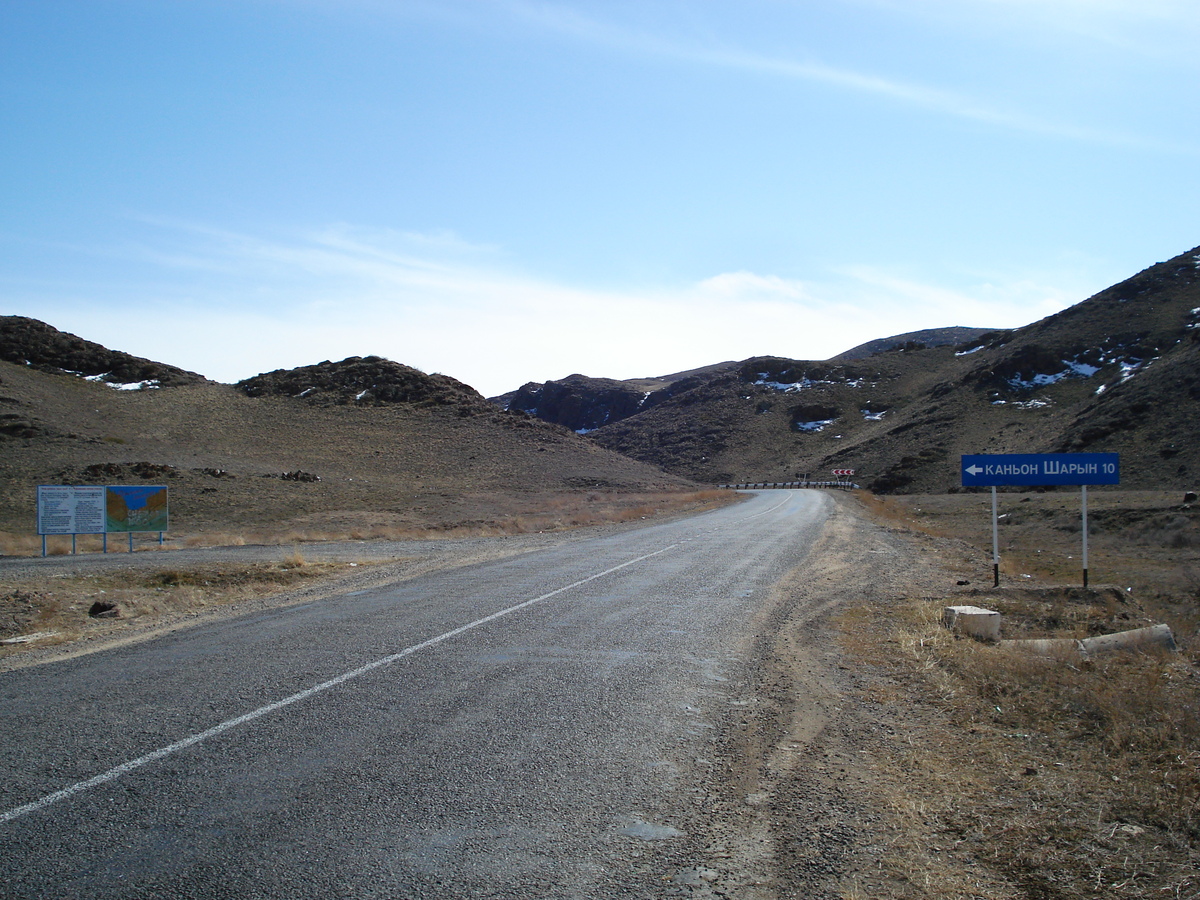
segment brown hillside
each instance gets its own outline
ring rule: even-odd
[[[545,507],[548,499],[565,493],[603,500],[608,493],[677,490],[695,485],[604,449],[565,430],[524,415],[499,411],[453,380],[434,376],[409,401],[385,405],[327,402],[341,393],[331,381],[318,396],[299,399],[265,391],[253,398],[237,387],[201,381],[160,390],[123,391],[81,378],[2,361],[0,371],[0,513],[0,530],[28,534],[35,532],[34,492],[37,484],[164,483],[171,487],[171,531],[189,532],[263,527],[352,531],[368,525],[464,526],[492,524]],[[309,377],[272,372],[267,384],[309,383]],[[408,375],[406,367],[374,365],[377,370]],[[361,365],[352,361],[340,371],[362,373]]]
[[[970,342],[987,333],[990,329],[955,326],[946,328],[922,330],[870,341],[843,352],[832,358],[832,361],[843,362],[865,359],[880,353],[900,348],[909,349],[918,349],[926,347],[959,346]]]
[[[1200,324],[1199,247],[1149,269],[1066,310],[1021,329],[983,334],[957,348],[905,344],[861,360],[812,362],[772,358],[756,358],[590,435],[602,445],[697,480],[715,482],[793,479],[803,475],[826,478],[831,468],[856,468],[856,480],[878,491],[938,492],[959,489],[959,455],[969,453],[1114,451],[1122,453],[1122,484],[1131,487],[1186,487],[1200,471],[1198,328]]]
[[[203,376],[175,367],[111,350],[101,345],[58,330],[38,320],[19,316],[1,316],[0,321],[0,360],[52,372],[66,372],[111,384],[152,388],[204,382]]]
[[[578,433],[586,433],[621,420],[649,408],[666,399],[703,383],[712,376],[736,367],[738,363],[724,362],[701,368],[659,377],[619,380],[573,374],[563,379],[542,383],[530,382],[515,391],[493,398],[488,401],[504,409],[525,412],[545,421],[561,425]]]
[[[303,399],[313,405],[344,405],[376,406],[394,404],[411,404],[417,406],[458,406],[464,414],[490,412],[483,397],[472,388],[448,376],[424,373],[414,368],[376,356],[348,358],[340,362],[325,361],[315,365],[261,374],[239,382],[236,386],[250,397],[282,396]]]

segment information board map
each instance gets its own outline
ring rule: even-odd
[[[1119,453],[1061,453],[1057,454],[1003,454],[962,456],[962,483],[963,487],[984,486],[1116,485],[1120,483]]]
[[[159,485],[80,486],[42,485],[37,488],[38,533],[42,535],[71,535],[144,532],[164,532],[168,530],[168,488]]]
[[[168,518],[167,491],[166,486],[108,486],[106,490],[106,530],[110,533],[139,532],[167,532]]]

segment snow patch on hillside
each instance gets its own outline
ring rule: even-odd
[[[803,390],[815,387],[841,385],[857,388],[865,385],[865,380],[861,378],[835,378],[813,379],[803,377],[796,381],[786,382],[771,379],[770,373],[760,372],[757,379],[753,384],[786,393],[798,393]],[[785,372],[781,376],[785,376],[789,373]]]
[[[1107,366],[1117,365],[1119,374],[1116,383],[1124,383],[1144,368],[1157,359],[1157,357],[1148,360],[1133,356],[1127,356],[1122,353],[1123,347],[1110,350],[1100,350],[1094,353],[1081,354],[1073,359],[1061,361],[1064,368],[1056,372],[1038,373],[1026,378],[1018,374],[1006,380],[1010,387],[1027,390],[1053,384],[1067,378],[1091,378]],[[1092,362],[1084,361],[1083,356],[1097,360],[1099,364]],[[1095,393],[1103,393],[1101,388]]]
[[[80,372],[74,372],[64,369],[70,374],[82,377],[86,380],[104,384],[114,389],[126,391],[157,389],[161,387],[161,383],[156,379],[126,383],[115,383],[104,380],[112,373],[105,373],[97,375],[87,376]]]
[[[825,428],[834,423],[837,419],[828,419],[815,421],[799,422],[795,423],[795,427],[797,431],[809,433],[815,433],[823,431]]]

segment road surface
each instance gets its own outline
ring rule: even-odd
[[[511,558],[199,627],[121,648],[0,674],[0,895],[7,897],[388,898],[577,898],[675,896],[706,873],[687,838],[705,825],[704,784],[724,774],[713,762],[712,735],[746,703],[751,648],[781,579],[804,564],[834,504],[819,492],[769,491],[723,509]]]

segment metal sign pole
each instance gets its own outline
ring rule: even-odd
[[[1082,484],[1081,490],[1082,526],[1082,555],[1083,577],[1083,587],[1088,589],[1088,517],[1087,486]]]
[[[999,552],[998,527],[998,510],[997,489],[995,485],[991,486],[992,508],[993,563],[994,575],[994,587],[999,587],[1000,583],[999,568],[1000,559]]]

